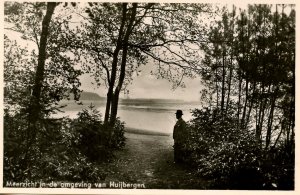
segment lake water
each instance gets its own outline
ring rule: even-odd
[[[163,100],[121,100],[118,109],[118,116],[121,120],[125,122],[125,126],[129,128],[133,128],[138,129],[158,132],[171,134],[173,130],[174,125],[176,121],[175,113],[177,109],[181,109],[184,113],[183,118],[186,122],[192,118],[190,111],[196,108],[200,108],[200,103],[198,102],[169,101]],[[77,105],[76,103],[69,101],[65,101],[61,103],[68,106],[63,109],[65,113],[61,113],[54,115],[57,117],[68,116],[71,118],[75,118],[78,112],[87,107],[92,103],[100,112],[104,117],[105,109],[105,101],[96,101],[82,100],[83,105]]]

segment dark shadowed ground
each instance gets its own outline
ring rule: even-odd
[[[144,183],[147,189],[205,189],[209,187],[210,182],[195,176],[188,167],[184,168],[184,167],[173,163],[173,140],[171,136],[151,135],[146,135],[130,133],[126,132],[126,145],[124,149],[115,153],[116,157],[114,162],[107,164],[106,170],[108,174],[105,179],[105,183],[109,183],[111,181],[117,182],[136,183]]]

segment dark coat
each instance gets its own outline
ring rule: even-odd
[[[185,121],[181,118],[179,118],[174,127],[173,134],[174,143],[175,142],[180,143],[184,143],[187,138],[188,134],[187,136],[187,129],[186,125],[187,126]]]

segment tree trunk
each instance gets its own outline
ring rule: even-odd
[[[262,116],[264,105],[265,103],[266,105],[266,100],[263,100],[265,99],[261,96],[264,94],[264,90],[265,88],[264,83],[262,83],[260,95],[261,95],[260,100],[260,104],[259,108],[258,119],[256,127],[256,135],[257,141],[261,142],[261,130],[262,130],[260,125],[261,123],[261,118],[263,118]]]
[[[247,78],[246,80],[246,89],[245,100],[244,104],[242,117],[241,122],[242,127],[245,127],[245,118],[247,105],[248,99],[248,94],[249,82]]]
[[[274,92],[274,93],[271,104],[270,112],[268,120],[267,128],[266,143],[266,148],[268,148],[270,144],[271,140],[272,129],[273,119],[275,107],[276,99],[277,99],[277,95],[279,88],[278,86],[277,86]]]
[[[46,56],[47,40],[49,32],[49,27],[54,10],[56,6],[56,2],[48,2],[47,5],[46,15],[44,17],[42,23],[42,28],[40,40],[38,60],[38,63],[35,75],[35,79],[30,103],[28,113],[28,122],[29,126],[28,127],[26,140],[27,140],[23,166],[30,169],[30,164],[28,161],[29,156],[31,152],[31,148],[33,143],[36,138],[37,133],[37,129],[36,124],[41,116],[41,112],[42,106],[41,108],[40,100],[42,88],[44,77],[45,62],[47,57]]]
[[[229,106],[230,100],[231,86],[232,75],[233,71],[232,64],[232,58],[233,58],[231,54],[230,70],[228,82],[228,92],[227,97],[226,110],[225,114],[226,114]]]
[[[239,81],[238,90],[238,105],[237,103],[238,109],[237,114],[239,125],[240,127],[240,120],[241,104],[241,93],[242,89],[241,91],[242,85],[242,79],[241,72],[242,71],[238,70]]]
[[[107,124],[109,119],[110,113],[111,104],[113,96],[113,89],[111,85],[109,85],[108,93],[107,94],[106,107],[105,112],[104,123]]]
[[[132,13],[131,14],[128,26],[126,30],[126,31],[123,42],[123,49],[121,65],[120,74],[118,85],[115,90],[113,99],[112,104],[111,112],[110,125],[113,126],[114,126],[117,116],[118,107],[119,95],[122,88],[123,83],[125,78],[126,68],[127,59],[128,45],[129,38],[131,33],[133,29],[133,23],[135,19],[136,15],[137,3],[133,3]]]
[[[295,88],[295,83],[293,83],[293,85],[292,89],[293,93],[291,94],[292,98],[291,96],[290,107],[288,113],[289,113],[288,120],[287,137],[286,139],[287,141],[288,144],[291,140],[293,140],[294,133],[295,119],[295,96],[294,92]]]
[[[270,148],[273,149],[277,146],[276,145],[278,142],[282,134],[283,130],[284,127],[282,127],[279,134],[278,135],[272,147]]]
[[[218,109],[219,105],[219,96],[218,81],[218,70],[217,72],[218,68],[216,68],[215,75],[216,79],[215,77],[216,81],[216,91],[217,95],[216,93],[217,97],[216,100],[217,98],[216,106]]]
[[[247,116],[246,123],[246,127],[248,125],[250,118],[251,113],[253,106],[255,98],[254,99],[256,87],[256,81],[254,81],[253,87],[251,100],[250,105]]]
[[[110,82],[108,91],[107,95],[105,115],[104,122],[106,124],[108,124],[110,115],[111,105],[113,101],[113,91],[115,83],[117,70],[118,57],[119,53],[122,48],[122,37],[126,20],[127,7],[127,3],[123,3],[122,16],[122,18],[120,28],[119,30],[117,44],[113,54],[113,58],[111,74]]]
[[[266,107],[268,103],[268,98],[266,97],[264,97],[264,102],[262,106],[261,116],[259,124],[259,130],[260,134],[262,132],[263,124],[265,116],[265,113]],[[271,86],[269,84],[268,89],[266,96],[268,96],[270,94],[270,90]]]
[[[223,113],[224,109],[225,95],[225,75],[226,77],[225,68],[225,56],[223,53],[222,62],[222,86],[221,91],[222,89],[221,94],[221,110]]]
[[[50,23],[56,4],[55,2],[50,2],[48,3],[47,4],[47,9],[46,14],[42,22],[42,29],[39,48],[38,62],[37,69],[35,75],[35,80],[32,93],[31,106],[29,118],[31,125],[34,125],[40,115],[41,108],[40,101],[41,91],[44,78],[44,74],[46,55],[47,40],[49,32],[48,33]]]

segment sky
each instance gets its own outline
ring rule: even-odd
[[[185,88],[179,87],[172,91],[172,84],[166,80],[162,79],[158,79],[154,76],[150,74],[151,69],[148,67],[156,67],[148,64],[141,67],[141,74],[133,79],[132,83],[128,87],[129,92],[129,96],[125,96],[124,94],[120,94],[120,98],[125,98],[129,97],[132,98],[136,98],[173,99],[177,99],[187,101],[195,101],[199,100],[201,87],[200,78],[192,79],[186,78],[182,79],[186,86]],[[95,83],[94,79],[90,74],[85,74],[80,77],[81,85],[80,89],[88,92],[92,92],[96,93],[101,96],[105,97],[107,92],[106,86],[97,87],[97,85],[91,83]],[[26,46],[29,50],[36,49],[35,43],[30,42],[22,40],[19,33],[13,31],[9,31],[5,30],[5,34],[12,40],[16,40],[18,44],[25,47]]]
[[[129,98],[151,98],[174,99],[178,99],[188,101],[196,101],[200,99],[200,92],[203,87],[200,82],[200,78],[192,79],[186,78],[183,80],[187,88],[182,88],[178,87],[178,88],[172,91],[172,84],[166,80],[154,78],[156,77],[150,74],[151,70],[147,67],[154,67],[150,66],[145,65],[147,66],[142,66],[142,71],[140,75],[134,78],[132,84],[128,86],[129,94]],[[85,91],[91,92],[95,92],[101,96],[106,96],[107,90],[104,86],[97,88],[97,86],[90,84],[95,81],[91,76],[86,74],[80,77],[81,82],[82,84],[81,89]],[[21,44],[21,40],[14,32],[9,32],[10,38],[17,39],[18,43]],[[240,3],[238,4],[234,4],[238,7],[245,8],[247,3]],[[121,94],[121,98],[128,97]]]
[[[177,99],[187,101],[195,101],[199,100],[200,96],[200,91],[202,87],[200,80],[200,78],[192,79],[188,78],[184,78],[184,82],[186,86],[185,88],[179,87],[172,91],[172,83],[164,79],[158,79],[154,76],[150,74],[151,69],[147,66],[142,66],[141,70],[142,70],[141,74],[133,79],[132,84],[128,85],[129,95],[125,96],[124,94],[120,94],[120,98],[126,98],[129,96],[129,98],[151,98],[158,99],[156,98],[163,99]],[[104,86],[97,88],[97,86],[90,83],[95,81],[90,75],[87,74],[80,77],[82,85],[80,89],[90,92],[94,92],[101,96],[106,96],[107,90]]]

